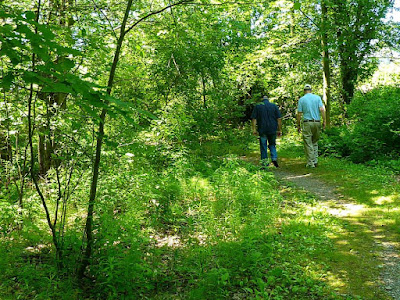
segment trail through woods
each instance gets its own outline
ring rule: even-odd
[[[280,168],[274,168],[270,167],[269,171],[273,172],[281,186],[289,185],[297,189],[301,189],[314,195],[318,202],[329,214],[343,222],[348,223],[351,228],[350,233],[335,240],[335,251],[342,252],[343,256],[357,256],[353,258],[355,264],[346,268],[351,271],[344,275],[342,268],[343,281],[349,285],[351,290],[363,288],[367,286],[376,288],[382,290],[377,294],[378,299],[382,299],[378,295],[382,295],[382,291],[388,294],[388,299],[400,300],[400,249],[399,244],[393,241],[385,229],[369,216],[362,212],[367,208],[362,204],[358,204],[353,199],[348,199],[337,191],[341,188],[321,180],[313,170],[306,169],[300,174],[297,167],[293,167],[300,162],[285,158],[280,158]],[[379,259],[379,277],[374,282],[370,282],[368,271],[362,267],[368,264],[368,259]],[[259,159],[255,156],[251,155],[245,159],[257,164]],[[365,275],[365,282],[358,287],[351,287],[357,282],[361,282]],[[344,259],[341,263],[339,258],[339,262],[331,262],[335,270],[334,264],[342,264],[346,262]],[[352,280],[353,276],[358,276],[358,280]]]
[[[358,211],[362,209],[362,205],[356,204],[348,200],[337,192],[335,187],[324,182],[315,177],[312,172],[306,172],[303,174],[296,174],[290,171],[290,166],[272,170],[278,180],[284,183],[289,182],[293,184],[297,187],[305,190],[313,194],[321,201],[323,201],[323,205],[329,213],[338,218],[343,218],[351,220]],[[398,245],[388,239],[383,232],[373,227],[370,223],[366,223],[373,235],[374,241],[378,247],[380,256],[376,257],[381,260],[381,276],[376,280],[380,282],[381,288],[385,290],[393,299],[400,300],[400,258]],[[360,256],[360,260],[364,259]],[[359,252],[358,254],[364,254]]]

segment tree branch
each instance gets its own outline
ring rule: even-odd
[[[101,8],[96,4],[94,0],[92,0],[93,4],[98,10],[105,18],[109,24],[113,34],[116,39],[118,39],[118,37],[115,31],[112,27],[112,23],[111,22],[108,18],[106,14],[102,11],[102,8]]]
[[[163,8],[156,11],[152,12],[145,16],[141,18],[134,23],[126,30],[124,34],[126,34],[130,31],[136,26],[143,21],[152,16],[160,13],[172,7],[184,4],[188,4],[193,1],[191,0],[182,0],[178,2],[171,4]]]
[[[307,18],[311,21],[313,25],[314,25],[320,30],[321,29],[308,15],[301,10],[301,8],[298,10]]]

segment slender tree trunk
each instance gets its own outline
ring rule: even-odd
[[[6,127],[7,129],[6,136],[3,136],[0,132],[0,155],[1,159],[13,162],[13,151],[12,146],[10,142],[10,122],[9,115],[8,102],[6,98],[6,93],[4,90],[4,104],[6,115]],[[4,73],[2,70],[2,75],[4,78]],[[1,120],[0,123],[1,125]]]
[[[15,147],[16,151],[15,152],[16,158],[16,162],[18,169],[18,173],[20,184],[19,186],[16,181],[15,183],[18,194],[19,202],[19,207],[23,209],[23,199],[25,184],[26,172],[27,156],[27,152],[29,145],[29,143],[25,146],[23,154],[23,162],[21,167],[20,161],[20,157],[21,157],[20,153],[19,144],[19,134],[17,134],[16,137]]]
[[[96,142],[96,149],[95,160],[93,166],[92,180],[91,184],[87,216],[85,230],[86,246],[81,263],[80,264],[77,271],[77,275],[79,279],[83,278],[86,269],[89,264],[89,261],[92,253],[93,241],[93,218],[99,172],[102,145],[104,134],[104,129],[105,121],[108,110],[105,108],[101,111],[100,120]],[[118,63],[125,35],[137,25],[149,17],[160,13],[174,6],[190,2],[192,0],[184,0],[167,6],[157,11],[152,12],[136,21],[126,30],[126,26],[133,0],[128,0],[122,24],[120,30],[120,35],[118,39],[113,61],[110,72],[107,87],[107,94],[111,95],[116,70]]]
[[[29,89],[28,106],[28,117],[27,115],[28,123],[28,135],[30,154],[30,171],[32,179],[34,183],[35,188],[41,200],[43,208],[44,208],[47,222],[52,234],[53,243],[55,247],[56,251],[56,255],[57,263],[58,267],[61,268],[62,260],[62,250],[60,246],[54,224],[52,223],[49,210],[47,205],[43,194],[40,188],[36,173],[35,172],[35,165],[36,165],[34,149],[33,144],[33,138],[34,128],[32,118],[32,114],[33,98],[34,88],[32,82]],[[32,56],[32,72],[36,72],[36,57],[34,53]],[[37,9],[36,18],[36,22],[38,22],[40,13],[41,5],[41,0],[39,0]],[[35,28],[35,34],[37,34],[37,28]]]
[[[295,28],[295,10],[293,6],[290,12],[290,37],[293,37],[294,36]]]
[[[203,75],[202,76],[202,90],[203,104],[204,108],[207,108],[206,95],[206,88],[205,79]]]
[[[88,208],[85,230],[86,246],[81,263],[78,270],[78,278],[83,278],[86,269],[89,264],[89,261],[92,253],[93,241],[93,223],[94,207],[95,203],[100,164],[102,143],[103,143],[105,119],[108,111],[105,107],[100,114],[100,120],[96,143],[96,151],[91,184]],[[118,38],[117,47],[114,56],[113,63],[110,71],[107,89],[107,94],[111,94],[113,84],[116,70],[119,59],[122,46],[126,32],[126,26],[133,0],[128,0],[123,21],[121,26],[119,40]]]
[[[326,108],[326,123],[327,129],[331,127],[330,113],[331,109],[331,81],[330,62],[328,44],[327,24],[328,20],[328,11],[327,6],[325,0],[322,3],[322,13],[323,23],[321,40],[322,48],[322,53],[323,59],[322,57],[323,71],[323,98]]]
[[[39,98],[46,103],[47,112],[45,120],[47,121],[46,125],[40,126],[37,129],[39,137],[38,147],[39,171],[42,176],[45,175],[52,166],[57,166],[57,161],[51,158],[53,153],[54,155],[57,146],[58,146],[54,137],[56,132],[52,132],[50,124],[52,118],[56,113],[53,108],[53,104],[57,103],[58,107],[65,111],[66,107],[66,93],[53,93],[39,92]],[[56,14],[53,19],[50,11],[48,23],[56,23],[62,27],[66,28],[72,25],[72,24],[66,13],[73,5],[72,1],[66,2],[66,0],[57,1],[51,0],[52,11]],[[65,57],[61,56],[55,59],[54,64],[61,64],[65,59]],[[49,80],[58,80],[53,78],[49,75]]]
[[[41,126],[37,129],[38,131],[38,150],[39,172],[41,176],[45,175],[50,168],[51,166],[51,156],[52,152],[51,141],[48,140],[48,135],[46,134],[46,126]]]

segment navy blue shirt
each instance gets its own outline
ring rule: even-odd
[[[278,108],[275,104],[271,103],[267,100],[263,100],[263,102],[257,104],[254,108],[252,113],[251,118],[257,120],[257,126],[258,132],[260,136],[268,134],[275,134],[277,130],[278,126],[277,120],[282,117]]]

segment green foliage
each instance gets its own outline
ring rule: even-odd
[[[10,205],[10,203],[1,201],[0,204],[0,213],[2,217],[0,223],[0,235],[5,235],[19,227],[20,224],[22,223],[22,219],[20,214],[20,210],[18,206],[19,205]]]
[[[118,67],[112,96],[105,90],[124,3],[113,1],[90,2],[69,3],[62,7],[56,0],[42,4],[38,23],[35,12],[25,9],[33,3],[3,1],[1,5],[0,51],[2,100],[0,106],[0,133],[2,154],[8,146],[14,157],[1,160],[1,183],[9,183],[7,187],[0,186],[0,270],[0,298],[103,299],[182,298],[197,299],[244,298],[265,299],[331,299],[330,289],[320,280],[327,272],[324,265],[313,262],[313,256],[333,250],[327,236],[330,224],[323,216],[314,213],[309,220],[301,209],[297,215],[288,217],[281,214],[284,198],[272,173],[262,171],[241,159],[254,141],[247,126],[238,127],[247,108],[267,91],[286,115],[293,114],[304,82],[311,82],[317,89],[321,75],[318,7],[312,0],[259,2],[249,5],[226,3],[219,5],[181,5],[151,16],[127,35]],[[102,109],[107,109],[112,120],[107,120],[95,208],[93,253],[86,278],[80,283],[75,282],[76,265],[81,261],[82,239],[96,136],[94,126]],[[380,153],[378,128],[368,126],[370,121],[385,121],[376,116],[369,116],[379,109],[369,100],[354,102],[353,124],[349,129],[328,132],[325,152],[359,158],[369,151],[354,152],[350,145],[358,146],[366,132],[371,137],[369,141]],[[53,150],[49,158],[54,162],[39,180],[53,223],[57,214],[56,238],[60,243],[63,261],[57,262],[39,196],[33,193],[31,178],[27,175],[32,167],[35,174],[38,166],[29,166],[27,111],[27,100],[32,100],[34,153],[42,137]],[[165,5],[164,1],[146,2],[135,2],[127,23],[132,24],[156,8]],[[293,192],[287,200],[291,206],[315,205],[314,199],[308,194]],[[396,133],[398,122],[383,124],[387,133]],[[336,44],[332,41],[329,46],[337,63]],[[339,123],[343,115],[342,106],[336,101]],[[394,159],[387,163],[398,168],[398,160]],[[383,145],[399,141],[387,139]],[[337,33],[329,29],[330,37]]]
[[[221,139],[206,146],[218,145],[220,158],[206,151],[199,144],[186,154],[175,157],[172,164],[159,168],[159,160],[149,155],[155,150],[151,145],[139,140],[122,149],[106,146],[104,170],[108,172],[100,180],[95,217],[95,241],[91,267],[89,271],[93,281],[86,279],[82,282],[83,290],[72,288],[72,277],[66,275],[66,280],[56,275],[49,238],[44,238],[46,230],[24,220],[27,235],[24,244],[13,243],[12,247],[23,253],[27,247],[35,252],[28,257],[36,263],[30,266],[21,261],[19,272],[15,272],[9,263],[17,261],[18,253],[0,262],[6,269],[3,293],[11,295],[11,287],[15,288],[13,296],[24,295],[58,297],[63,299],[94,298],[105,298],[110,299],[151,297],[166,298],[178,294],[192,299],[233,297],[239,295],[252,298],[261,297],[293,297],[311,294],[315,296],[326,293],[324,285],[311,274],[304,273],[302,266],[293,263],[294,256],[289,255],[297,251],[311,252],[312,243],[321,239],[307,232],[301,233],[310,237],[298,249],[294,241],[299,237],[300,225],[294,229],[287,227],[280,236],[276,232],[275,226],[282,200],[272,173],[258,171],[257,167],[241,160],[231,152],[232,137],[228,134],[225,139]],[[81,174],[82,181],[70,200],[68,230],[64,236],[65,272],[73,274],[74,258],[78,257],[79,249],[81,245],[79,227],[83,225],[81,215],[83,208],[88,174]],[[2,240],[3,246],[11,241]],[[40,284],[33,278],[41,278]],[[237,134],[235,142],[241,141]],[[60,294],[69,287],[64,296]],[[138,155],[123,155],[124,152]]]
[[[357,163],[392,159],[393,163],[388,163],[396,168],[396,164],[395,160],[398,156],[400,152],[400,137],[398,128],[400,128],[400,118],[396,112],[400,104],[399,98],[400,94],[400,90],[395,87],[380,87],[364,94],[358,93],[349,107],[348,111],[352,124],[347,127],[337,128],[326,132],[321,143],[323,153],[333,154],[342,157],[349,157],[350,160]]]
[[[347,126],[341,128],[335,127],[331,129],[324,131],[321,135],[321,141],[319,146],[319,150],[324,154],[330,155],[338,158],[347,157],[350,155],[350,141],[351,143],[350,132]]]

